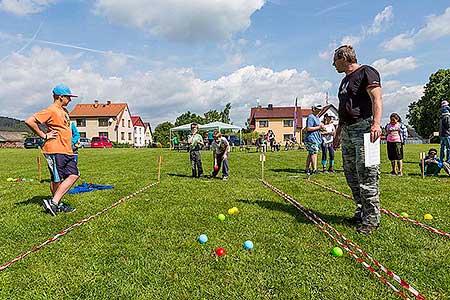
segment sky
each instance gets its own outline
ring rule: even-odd
[[[188,110],[200,114],[213,109],[222,110],[226,103],[232,103],[231,119],[234,124],[243,126],[249,116],[250,108],[257,105],[292,106],[298,96],[300,106],[307,108],[316,103],[324,104],[328,93],[329,102],[337,105],[337,90],[343,75],[337,73],[332,65],[332,55],[335,48],[342,44],[351,44],[355,48],[359,63],[375,66],[381,74],[383,95],[383,121],[393,112],[397,112],[405,119],[409,103],[419,100],[430,75],[440,69],[450,68],[450,1],[360,1],[246,0],[50,0],[0,0],[0,115],[24,119],[52,103],[51,91],[56,84],[66,83],[78,97],[69,106],[70,111],[76,103],[92,103],[96,98],[101,102],[128,103],[132,114],[140,116],[154,127],[164,121],[174,122],[178,115]]]

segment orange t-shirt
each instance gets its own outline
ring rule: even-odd
[[[38,122],[47,125],[47,133],[54,130],[58,132],[57,138],[47,140],[42,147],[42,152],[46,154],[64,154],[73,155],[72,147],[71,146],[72,134],[70,120],[68,113],[66,109],[55,104],[52,104],[47,108],[33,115]]]

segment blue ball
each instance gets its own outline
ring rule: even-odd
[[[199,243],[201,244],[205,244],[208,240],[208,239],[207,235],[203,234],[201,234],[198,238]]]
[[[243,246],[246,250],[251,251],[253,249],[254,245],[252,241],[250,240],[248,240],[244,242]]]

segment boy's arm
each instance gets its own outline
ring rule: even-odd
[[[25,120],[25,124],[37,135],[45,140],[52,139],[56,138],[58,134],[57,131],[54,130],[48,133],[44,133],[39,127],[40,122],[33,116],[32,116]]]

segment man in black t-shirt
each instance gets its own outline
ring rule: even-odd
[[[370,66],[358,64],[354,50],[351,46],[345,45],[335,49],[333,65],[339,73],[346,73],[340,85],[338,97],[339,101],[339,124],[333,144],[336,149],[342,141],[343,166],[347,182],[352,191],[353,198],[357,206],[354,216],[348,220],[352,225],[361,224],[357,231],[366,235],[379,228],[380,218],[379,185],[379,165],[367,167],[365,166],[364,143],[364,133],[370,133],[371,142],[377,141],[381,134],[382,97],[380,76],[377,70]]]

